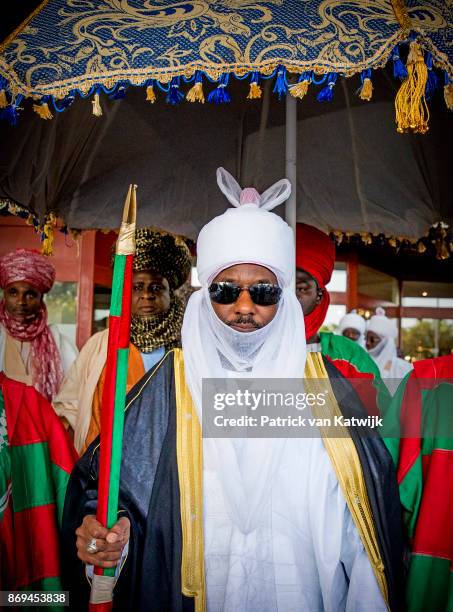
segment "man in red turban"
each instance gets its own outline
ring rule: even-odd
[[[296,229],[296,293],[303,309],[307,342],[309,343],[316,335],[323,323],[330,303],[330,297],[326,287],[331,278],[335,261],[335,245],[328,235],[314,227],[306,224],[298,223]]]
[[[330,296],[326,287],[332,276],[335,260],[335,245],[328,235],[311,225],[298,223],[296,229],[296,293],[304,313],[304,317],[308,351],[319,352],[328,358],[347,379],[353,384],[369,414],[377,414],[384,411],[389,401],[389,396],[380,376],[377,366],[365,350],[355,342],[343,336],[328,332],[319,332],[325,319],[330,301]],[[368,379],[371,385],[364,382]]]
[[[55,326],[50,327],[47,322],[47,310],[42,296],[52,288],[55,278],[55,270],[48,258],[33,250],[18,249],[0,257],[0,287],[3,291],[3,298],[0,302],[0,369],[9,377],[34,387],[49,401],[55,396],[59,389],[64,374],[69,368],[77,353],[76,349],[66,337],[61,334]]]

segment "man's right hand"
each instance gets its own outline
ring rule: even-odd
[[[130,536],[130,523],[129,519],[122,516],[110,530],[102,526],[96,519],[95,515],[86,515],[82,523],[76,531],[78,556],[84,563],[104,568],[108,568],[115,567],[120,559],[122,550],[128,541]],[[96,539],[97,553],[91,553],[86,550],[88,545],[94,537]]]

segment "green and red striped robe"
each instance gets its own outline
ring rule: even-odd
[[[34,388],[9,379],[0,371],[0,590],[61,590],[59,554],[59,532],[67,483],[77,455],[70,439],[52,407]]]
[[[452,434],[453,420],[453,355],[416,362],[412,373],[408,374],[395,395],[392,405],[399,417],[403,437],[392,450],[397,467],[397,473],[406,528],[410,539],[411,551],[407,591],[407,607],[410,612],[453,610],[453,438]],[[422,432],[429,433],[424,437],[419,437]]]
[[[361,400],[368,414],[373,415],[385,415],[391,399],[387,388],[381,378],[378,367],[366,350],[355,342],[341,335],[337,335],[329,332],[320,332],[321,354],[327,358],[351,383]]]

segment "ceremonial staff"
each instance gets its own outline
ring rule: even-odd
[[[111,528],[117,520],[125,401],[129,350],[133,264],[135,249],[136,204],[136,185],[130,185],[124,206],[122,222],[117,241],[114,262],[111,300],[109,318],[109,332],[105,382],[102,396],[97,519],[104,527]],[[95,567],[91,589],[90,604],[90,612],[109,612],[112,608],[115,568],[104,568]]]

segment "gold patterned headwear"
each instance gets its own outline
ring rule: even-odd
[[[135,234],[136,242],[136,250],[133,267],[134,271],[152,270],[160,274],[167,279],[171,289],[176,289],[182,285],[188,277],[191,267],[191,258],[189,248],[182,238],[161,230],[157,230],[152,228],[142,228],[136,230]]]

